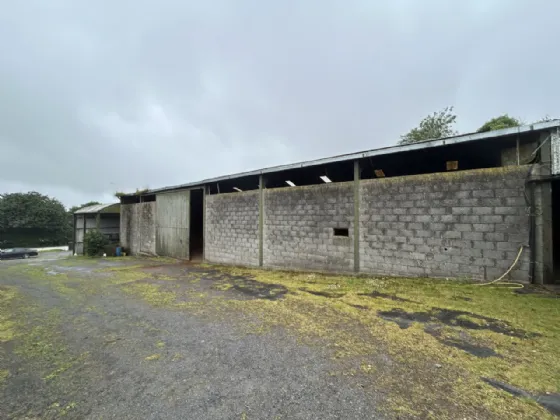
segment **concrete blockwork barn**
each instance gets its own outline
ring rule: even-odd
[[[152,254],[187,259],[201,258],[210,262],[266,267],[389,275],[464,278],[491,280],[501,275],[517,262],[506,278],[533,283],[552,283],[560,279],[560,120],[484,133],[479,133],[374,150],[258,170],[121,196],[121,244],[133,254]]]

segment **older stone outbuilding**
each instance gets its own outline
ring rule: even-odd
[[[257,170],[122,196],[121,243],[134,254],[154,254],[186,259],[204,259],[210,262],[281,268],[403,276],[425,276],[490,280],[505,274],[505,278],[527,282],[550,283],[560,278],[560,120],[550,122],[379,149]]]
[[[74,254],[79,255],[84,255],[84,234],[90,230],[96,229],[103,233],[111,244],[118,244],[120,237],[120,203],[113,203],[109,204],[101,204],[85,207],[78,210],[74,213]]]

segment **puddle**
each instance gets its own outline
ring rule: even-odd
[[[476,338],[475,338],[463,330],[458,330],[446,331],[447,335],[444,335],[444,326],[440,323],[427,323],[424,328],[424,331],[434,337],[442,344],[462,350],[472,355],[480,358],[497,357],[501,358],[503,357],[492,348],[477,342]],[[455,334],[455,336],[449,336],[450,333]]]
[[[248,279],[234,281],[233,288],[238,291],[247,295],[260,299],[276,300],[281,298],[289,291],[284,286],[277,284],[268,284]]]
[[[220,271],[206,268],[193,268],[189,267],[188,274],[196,273],[200,278],[200,282],[209,282],[218,287],[219,291],[219,285],[230,286],[222,290],[233,289],[249,297],[260,299],[276,300],[283,298],[288,291],[286,287],[280,284],[272,284],[260,282],[245,276],[236,276],[227,274]]]
[[[328,298],[332,298],[336,299],[345,296],[346,293],[340,292],[321,291],[317,291],[301,288],[303,289],[298,289],[300,290],[308,293],[313,295],[320,296]]]
[[[472,330],[487,330],[513,337],[524,338],[539,336],[541,334],[533,333],[529,333],[523,330],[514,328],[506,322],[496,319],[464,311],[435,308],[428,312],[407,312],[399,308],[396,308],[389,311],[379,311],[378,313],[383,319],[397,323],[403,329],[409,328],[415,322],[423,323],[434,322],[439,322],[452,327],[460,327]]]
[[[482,377],[482,380],[493,387],[504,391],[516,397],[527,398],[531,399],[539,404],[553,414],[560,416],[560,394],[555,393],[534,395],[524,390],[494,379]]]
[[[171,273],[167,265],[164,270],[157,268],[154,270],[146,270],[152,272],[153,277],[149,282],[155,282],[162,285],[166,288],[171,289],[188,292],[193,290],[206,293],[230,294],[234,291],[239,292],[237,298],[241,298],[240,294],[247,298],[274,300],[281,299],[289,291],[286,287],[280,284],[270,284],[258,281],[246,276],[237,275],[230,275],[214,269],[180,266],[176,265]]]
[[[405,329],[411,326],[415,322],[426,323],[432,320],[432,317],[427,313],[423,312],[409,313],[399,308],[396,308],[389,311],[377,311],[380,317],[388,321],[395,322],[401,329]]]
[[[376,291],[372,291],[371,293],[360,293],[359,296],[365,296],[373,298],[383,298],[401,302],[418,303],[420,302],[418,302],[404,298]]]

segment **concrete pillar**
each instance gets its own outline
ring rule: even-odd
[[[207,218],[206,213],[207,205],[206,200],[208,192],[208,186],[204,185],[202,189],[203,193],[203,218],[202,251],[202,260],[206,262],[205,251],[206,238],[207,230]]]
[[[533,177],[536,181],[533,188],[533,193],[534,239],[534,277],[533,282],[537,284],[553,283],[553,256],[552,211],[552,187],[550,181],[545,181],[539,182],[538,179],[544,179],[550,176],[551,160],[551,145],[549,133],[541,135],[540,142],[541,146],[540,151],[540,161],[538,166],[533,173]]]
[[[258,233],[258,250],[259,266],[262,267],[263,265],[263,241],[264,235],[263,237],[264,225],[264,180],[263,175],[259,175],[259,217],[258,222],[259,220]]]
[[[87,219],[87,213],[83,213],[82,215],[83,219],[83,225],[82,246],[82,254],[85,255],[86,255],[86,250],[85,239],[86,231],[87,225],[86,227]]]
[[[73,214],[73,247],[72,254],[75,255],[76,255],[77,234],[77,215],[75,214]]]
[[[353,231],[354,247],[354,270],[356,273],[360,272],[360,251],[359,247],[360,225],[360,168],[359,161],[355,159],[354,164],[354,181],[353,185],[354,199],[354,227]]]
[[[535,225],[535,239],[534,243],[535,249],[534,255],[535,273],[534,283],[539,284],[553,283],[553,258],[552,235],[552,192],[550,182],[541,182],[534,185],[534,206],[533,206]]]

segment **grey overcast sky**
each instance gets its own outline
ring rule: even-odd
[[[558,52],[560,37],[560,0],[377,0],[286,0],[282,1],[236,0],[193,1],[189,0],[28,0],[22,1],[0,0],[0,193],[34,190],[56,197],[68,206],[91,200],[112,201],[114,191],[171,185],[244,170],[391,145],[428,113],[453,104],[458,115],[458,131],[471,132],[489,118],[506,112],[529,122],[548,115],[557,117],[560,113],[560,56]]]

